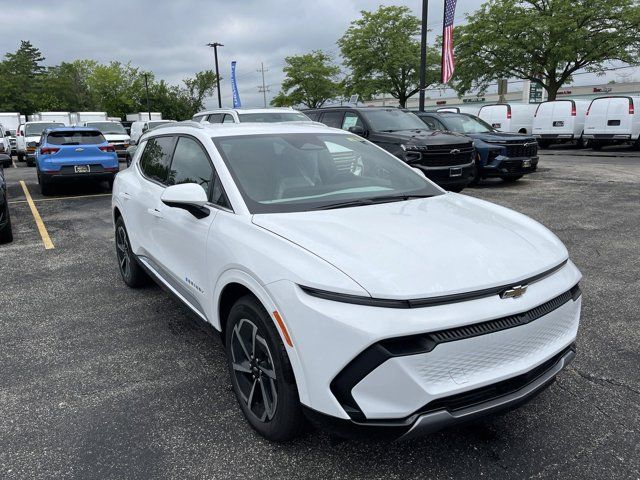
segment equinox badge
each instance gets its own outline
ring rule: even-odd
[[[504,299],[509,298],[518,298],[522,296],[526,291],[528,287],[527,285],[518,285],[504,291],[500,294],[500,298]]]

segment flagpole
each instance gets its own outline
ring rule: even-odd
[[[428,0],[423,0],[422,11],[421,40],[420,70],[419,73],[419,111],[423,112],[425,105],[426,73],[426,60],[427,38],[427,28],[428,6]]]

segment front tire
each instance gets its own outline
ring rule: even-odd
[[[228,363],[233,389],[243,414],[251,426],[261,435],[270,441],[283,442],[288,441],[300,435],[306,427],[306,420],[303,414],[292,368],[284,346],[270,316],[256,298],[250,294],[239,299],[231,309],[226,325],[225,343]]]
[[[116,251],[120,273],[125,284],[132,288],[138,288],[147,284],[149,279],[146,273],[139,264],[132,251],[126,228],[122,217],[118,217],[115,227],[116,245]]]

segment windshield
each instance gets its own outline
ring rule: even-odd
[[[26,124],[25,129],[25,136],[37,136],[41,135],[44,130],[49,128],[53,128],[63,126],[62,124],[53,122],[51,123],[44,123]]]
[[[86,125],[90,127],[94,128],[98,130],[104,134],[113,134],[126,135],[126,131],[122,125],[118,122],[87,122]]]
[[[300,112],[261,112],[259,113],[239,113],[239,121],[242,122],[255,123],[259,122],[272,123],[299,121],[310,121],[310,118]]]
[[[496,130],[490,126],[490,125],[479,118],[474,116],[462,114],[450,114],[441,116],[443,117],[446,128],[451,131],[467,134],[474,133],[478,133],[495,132]]]
[[[391,109],[373,109],[369,110],[365,109],[359,110],[368,121],[374,131],[385,132],[390,132],[404,130],[414,130],[418,129],[423,130],[427,129],[424,123],[414,114],[405,112],[401,110]]]
[[[376,147],[359,136],[339,134],[291,133],[212,138],[229,169],[251,213],[273,213],[303,211],[335,207],[337,203],[358,201],[375,203],[402,200],[399,196],[432,196],[442,193],[436,186],[409,168],[400,160]]]
[[[54,145],[93,145],[105,143],[106,141],[102,134],[98,131],[80,131],[69,130],[65,131],[60,131],[50,132],[47,136],[46,143]]]

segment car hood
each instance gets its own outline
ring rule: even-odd
[[[556,236],[540,224],[514,211],[467,196],[448,193],[436,197],[376,205],[309,212],[253,215],[253,223],[294,243],[332,264],[362,286],[372,297],[402,299],[421,298],[467,292],[516,283],[555,267],[568,258],[567,250]]]
[[[115,141],[128,141],[130,140],[130,136],[125,134],[104,134],[105,139],[110,142]]]
[[[433,131],[424,129],[418,129],[414,130],[402,130],[390,132],[375,132],[376,140],[386,140],[392,143],[403,143],[419,145],[449,145],[466,144],[470,142],[470,139],[460,134],[452,132]]]
[[[466,136],[483,141],[493,142],[500,141],[508,142],[521,141],[524,143],[527,142],[535,142],[535,139],[533,137],[526,135],[514,133],[492,132],[485,132],[483,133],[470,133]]]

